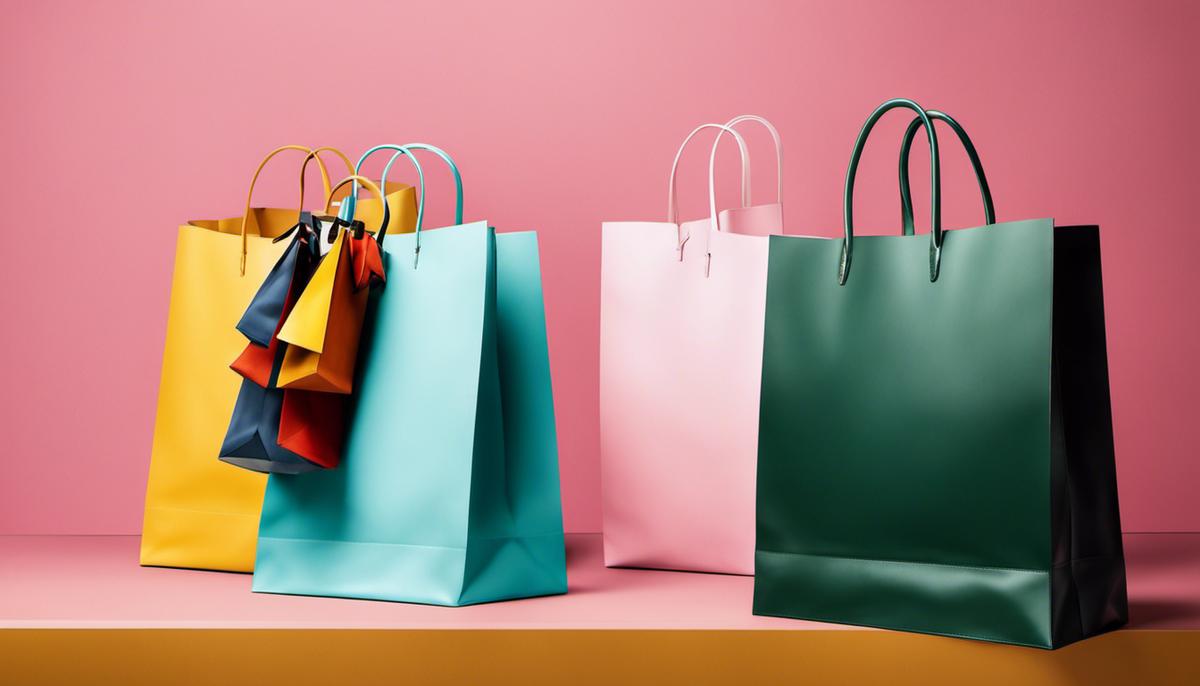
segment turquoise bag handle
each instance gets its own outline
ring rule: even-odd
[[[984,206],[985,225],[995,224],[995,211],[991,193],[982,164],[976,149],[964,128],[948,114],[935,110],[927,110],[926,113],[931,121],[944,121],[958,137],[968,156],[978,183]],[[899,164],[899,179],[901,198],[902,222],[902,235],[914,235],[913,209],[909,179],[909,154],[917,132],[924,125],[921,117],[916,117],[910,123],[903,138]]]
[[[384,144],[373,147],[366,151],[360,158],[355,168],[355,173],[360,173],[361,168],[368,157],[381,150],[392,150],[397,151],[402,147],[407,150],[424,150],[434,153],[447,163],[454,177],[456,189],[455,220],[455,226],[463,223],[463,184],[461,174],[456,164],[448,153],[438,147],[423,143],[409,143],[402,146],[391,144]]]
[[[464,200],[462,176],[456,164],[450,155],[441,148],[426,143],[415,142],[404,144],[406,148],[414,150],[425,150],[433,153],[445,161],[452,173],[455,183],[456,190],[455,213],[454,225],[461,225],[463,221],[463,210]]]
[[[356,166],[357,171],[369,156],[381,150],[395,150],[395,153],[385,166],[381,178],[381,187],[386,187],[386,180],[392,166],[399,157],[407,156],[417,168],[421,185],[415,234],[414,270],[419,260],[420,242],[420,235],[423,225],[425,198],[425,184],[420,165],[412,154],[412,150],[425,150],[436,154],[449,166],[455,181],[456,192],[455,213],[455,225],[461,225],[463,221],[464,194],[461,173],[450,155],[440,148],[429,144],[416,142],[403,145],[387,144],[378,145],[366,151],[360,158]]]
[[[337,222],[348,227],[352,225],[357,205],[357,195],[360,187],[359,178],[363,178],[358,173],[362,163],[361,159],[355,169],[355,174],[351,177],[353,184],[351,192],[346,196],[338,213]],[[390,208],[388,204],[386,192],[382,189],[386,188],[386,175],[392,164],[401,153],[397,153],[388,164],[381,179],[379,186],[383,217],[381,226],[375,237],[377,241],[381,246],[385,238],[390,218]],[[410,153],[409,158],[416,169],[421,189],[421,203],[418,207],[418,227],[420,222],[420,212],[422,208],[424,195],[424,184],[423,171],[418,161]]]
[[[381,175],[381,188],[386,186],[387,178],[395,162],[402,157],[407,157],[416,169],[420,188],[417,207],[417,215],[415,227],[419,242],[419,234],[423,224],[425,197],[425,184],[422,166],[407,146],[386,146],[386,148],[396,151],[386,164]]]
[[[422,227],[425,201],[425,186],[423,169],[419,162],[409,149],[403,146],[389,146],[385,149],[391,149],[396,151],[385,167],[381,176],[380,187],[386,187],[387,177],[397,159],[401,157],[407,157],[417,171],[420,190],[418,197],[417,214],[415,229],[416,243],[414,254],[414,269],[416,268],[420,247],[420,231]],[[382,245],[382,237],[378,240]]]

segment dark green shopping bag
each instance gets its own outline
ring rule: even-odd
[[[940,228],[938,151],[931,120],[914,102],[894,99],[876,109],[856,141],[846,181],[844,241],[774,235],[770,241],[759,446],[755,613],[884,627],[1052,648],[1119,626],[1128,618],[1115,478],[1097,227],[1056,227],[1051,219],[1027,220],[946,232]],[[853,236],[851,201],[856,169],[867,136],[881,114],[899,105],[918,111],[931,148],[932,235]]]

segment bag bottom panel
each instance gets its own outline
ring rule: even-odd
[[[234,513],[155,507],[147,507],[145,511],[140,552],[140,565],[238,572],[252,572],[254,568],[255,548],[260,514]]]
[[[562,568],[563,589],[557,590],[544,588],[537,582],[538,576],[527,574],[533,567],[528,564],[511,564],[512,559],[529,560],[529,556],[510,554],[499,549],[535,545],[538,539],[504,539],[505,546],[494,545],[490,560],[469,560],[467,548],[407,544],[290,539],[262,537],[259,541],[257,561],[252,588],[253,592],[352,598],[448,606],[455,606],[565,592],[565,562]],[[469,576],[486,580],[483,585],[469,584],[470,594],[463,592]],[[560,534],[557,544],[561,550],[563,540]],[[472,565],[481,565],[480,570],[471,570]]]
[[[1052,647],[1050,616],[1051,578],[1049,570],[1021,570],[835,557],[758,550],[756,557],[754,614],[776,616],[877,627],[1047,648]]]

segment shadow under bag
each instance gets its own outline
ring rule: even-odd
[[[1125,575],[1118,510],[1107,371],[1098,227],[1056,227],[1051,219],[1018,221],[947,232],[940,231],[938,152],[930,118],[912,101],[895,100],[879,107],[861,131],[846,179],[844,241],[772,236],[769,254],[759,452],[755,613],[883,627],[1053,648],[1123,625],[1127,618]],[[857,236],[853,233],[851,194],[858,160],[870,128],[883,113],[898,105],[916,110],[927,130],[932,160],[932,236]]]

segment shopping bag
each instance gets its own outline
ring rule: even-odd
[[[749,206],[718,214],[712,189],[716,144],[710,156],[710,218],[678,224],[674,180],[683,145],[671,169],[667,222],[605,222],[602,239],[600,365],[600,447],[605,563],[610,565],[742,574],[753,574],[754,536],[754,486],[768,235],[783,231],[781,205]],[[741,137],[728,126],[709,124],[695,129],[684,142],[709,129],[731,134],[742,147]]]
[[[390,236],[382,246],[388,285],[372,295],[374,315],[370,317],[343,462],[338,469],[303,475],[271,474],[264,508],[253,589],[258,592],[333,596],[454,605],[566,592],[566,580],[553,409],[536,242],[533,232],[497,235],[485,222],[462,223],[460,214],[451,227],[416,233]]]
[[[345,433],[346,395],[277,388],[275,383],[282,354],[278,354],[273,375],[264,387],[248,377],[243,380],[218,457],[221,461],[256,472],[298,474],[321,469],[332,469],[338,465]]]
[[[352,391],[361,331],[366,309],[370,275],[357,272],[352,250],[370,250],[363,244],[376,242],[376,238],[361,232],[357,240],[352,235],[362,230],[354,226],[352,215],[341,222],[348,228],[338,232],[329,251],[304,289],[279,333],[279,339],[289,344],[285,352],[278,382],[282,388],[348,394]],[[379,188],[362,176],[341,181],[339,185],[360,182],[380,196]],[[386,213],[378,230],[380,238],[385,234],[389,217]],[[360,257],[366,270],[366,260]]]
[[[755,613],[875,626],[1052,648],[1119,626],[1127,615],[1107,376],[1098,227],[1059,227],[1047,218],[942,232],[937,137],[926,114],[911,100],[892,100],[875,110],[858,136],[846,178],[843,240],[771,237],[765,325],[759,454]],[[852,190],[859,159],[870,129],[883,113],[894,107],[910,107],[922,118],[931,150],[931,236],[860,236],[853,231]]]
[[[236,326],[258,349],[249,347],[233,366],[235,370],[250,378],[261,379],[270,373],[276,345],[275,335],[280,325],[286,298],[293,290],[297,268],[306,274],[300,289],[311,275],[311,268],[320,258],[320,240],[309,240],[310,235],[322,233],[324,225],[302,210],[296,226],[274,240],[290,239],[289,248],[271,270]],[[330,204],[342,206],[341,216],[331,220],[341,226],[357,228],[352,237],[355,283],[362,282],[364,286],[384,282],[376,247],[373,251],[375,237],[363,231],[363,221],[342,219],[360,212],[376,218],[386,228],[389,217],[394,231],[412,232],[415,222],[415,198],[412,187],[401,184],[387,184],[386,202],[362,202],[341,187],[334,192]],[[304,174],[309,160],[315,158],[315,153],[307,158],[301,168],[300,188],[302,198],[304,190]],[[266,386],[266,381],[258,381],[260,385]],[[296,242],[296,250],[289,249]]]
[[[347,238],[347,249],[350,255],[355,288],[360,289],[385,285],[386,277],[382,262],[382,254],[376,238],[362,231],[362,223],[356,222]]]
[[[314,261],[320,256],[314,253],[315,244],[305,240],[306,235],[312,235],[313,218],[310,213],[301,212],[297,223],[275,241],[287,240],[287,248],[263,281],[238,323],[237,328],[250,342],[264,348],[270,345],[283,317],[286,304],[292,292],[297,270],[303,267],[305,257]]]
[[[283,320],[291,321],[298,307],[315,294],[329,296],[330,292],[318,283],[332,264],[340,271],[343,291],[352,287],[343,249],[347,232],[338,230],[338,224],[350,226],[356,223],[338,218],[330,230],[337,232],[330,252],[318,264],[319,237],[301,215],[301,221],[293,228],[292,245],[264,283],[250,309],[260,302],[280,303],[278,308],[263,307],[259,319],[266,319],[268,315],[278,320],[277,332],[263,350],[274,354],[265,381],[260,374],[247,375],[219,455],[222,461],[254,471],[295,474],[337,466],[344,434],[345,399],[321,391],[290,388],[282,389],[282,374],[296,347],[280,341]],[[331,306],[326,301],[322,317],[329,316],[330,326],[345,326],[345,315],[336,308],[347,306],[344,299]],[[251,354],[262,357],[256,343],[252,342],[234,365],[235,370]],[[333,194],[359,177],[352,176],[338,183],[327,196],[325,211],[329,210]],[[330,349],[325,359],[337,360],[344,353]],[[362,179],[377,196],[381,197],[380,189],[368,180]],[[353,335],[351,356],[357,351],[357,328]],[[270,298],[273,292],[285,292],[282,298]],[[362,309],[357,314],[361,326]]]
[[[219,463],[214,457],[219,451],[239,389],[239,377],[227,368],[247,341],[235,328],[257,289],[287,246],[272,240],[296,223],[296,209],[251,208],[248,201],[246,212],[234,219],[191,221],[179,229],[141,540],[140,562],[147,565],[242,571],[251,570],[265,477]],[[255,172],[250,189],[267,163],[283,150],[298,150],[310,155],[314,151],[304,146],[285,146],[269,153]],[[319,164],[323,182],[328,190],[328,172]]]
[[[279,339],[288,343],[279,376],[279,386],[286,388],[346,394],[352,392],[354,371],[368,290],[356,289],[350,251],[345,247],[347,232],[341,230],[279,332]]]
[[[320,455],[311,434],[318,437],[341,436],[341,430],[308,431],[318,424],[301,422],[289,426],[291,433],[282,433],[281,418],[288,393],[282,389],[262,387],[250,379],[244,379],[230,419],[230,424],[219,453],[221,461],[257,472],[297,474],[336,466],[336,461],[318,462],[313,453]],[[338,396],[309,392],[299,392],[307,398],[319,401],[323,397],[335,402],[338,412],[332,416],[311,412],[318,421],[336,421],[341,426],[339,415],[342,407],[342,399]],[[300,441],[309,454],[303,455],[285,446],[285,437]],[[297,439],[299,433],[309,434]],[[296,399],[292,397],[291,402],[294,406]],[[316,444],[325,447],[326,442]]]
[[[285,239],[289,241],[288,247],[264,280],[238,324],[238,330],[251,341],[229,367],[247,379],[264,388],[272,387],[280,343],[276,336],[283,323],[284,317],[296,300],[319,260],[317,236],[313,230],[312,216],[304,212],[298,223],[275,240]]]
[[[282,397],[276,440],[279,447],[290,451],[316,466],[327,469],[336,468],[340,462],[346,429],[346,419],[350,398],[346,395],[289,389],[280,389]],[[272,472],[287,472],[282,469],[273,469]],[[302,473],[298,470],[290,473]]]
[[[343,397],[317,392],[279,389],[277,382],[285,346],[273,334],[266,348],[251,342],[231,367],[243,374],[244,378],[218,458],[235,466],[260,472],[302,473],[320,468],[331,468],[337,465],[344,429],[343,415],[345,408]],[[291,269],[273,270],[259,291],[259,296],[275,286],[271,279],[288,280],[288,289],[275,316],[278,320],[276,332],[307,281],[316,262],[317,236],[302,222],[293,228],[292,244],[276,266],[291,262]]]

